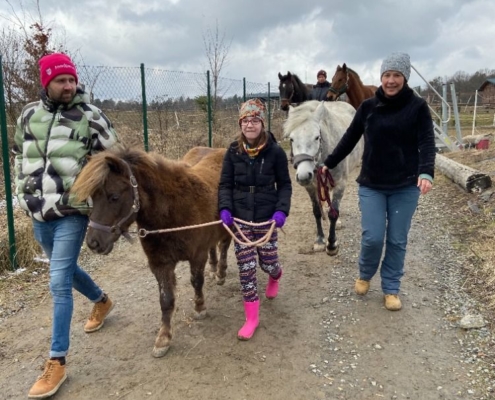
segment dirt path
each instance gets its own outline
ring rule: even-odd
[[[122,241],[108,257],[98,257],[99,264],[92,272],[93,276],[118,304],[101,331],[88,335],[82,328],[91,306],[85,299],[76,294],[70,353],[68,359],[69,378],[54,399],[240,399],[466,399],[483,398],[471,381],[475,373],[465,361],[465,347],[472,333],[461,330],[445,317],[449,308],[456,307],[445,294],[454,289],[450,272],[460,268],[449,259],[448,236],[439,240],[435,230],[439,223],[434,191],[422,200],[413,224],[402,289],[403,311],[391,312],[384,309],[378,279],[373,280],[371,293],[360,299],[353,292],[360,235],[356,185],[352,179],[342,205],[343,230],[339,231],[341,250],[338,256],[331,258],[322,253],[315,254],[310,251],[314,237],[314,225],[305,191],[295,183],[292,212],[285,229],[286,235],[280,235],[281,257],[285,270],[279,297],[272,301],[262,300],[260,326],[252,341],[239,342],[235,334],[244,320],[234,255],[230,250],[228,276],[224,286],[218,286],[208,278],[205,288],[209,318],[196,322],[190,318],[192,290],[186,264],[178,267],[177,311],[175,315],[173,346],[165,358],[153,359],[151,352],[160,316],[156,281],[148,269],[139,244],[130,245]],[[51,306],[48,296],[35,306],[5,320],[0,329],[0,397],[6,399],[24,399],[48,352],[50,333]],[[267,276],[260,274],[260,287],[263,292]]]

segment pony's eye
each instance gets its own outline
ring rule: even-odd
[[[111,194],[109,197],[109,201],[112,202],[116,202],[118,201],[120,196],[117,194]]]
[[[320,141],[321,139],[321,137],[319,136],[315,138],[315,141]]]
[[[291,143],[293,143],[293,139],[291,138],[289,139]]]

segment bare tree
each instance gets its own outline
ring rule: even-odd
[[[52,29],[44,21],[40,6],[40,0],[33,0],[31,8],[35,13],[30,12],[23,0],[18,0],[18,8],[9,0],[5,0],[11,9],[8,15],[0,14],[0,18],[4,19],[9,23],[9,27],[4,29],[0,44],[0,51],[2,56],[4,75],[4,86],[6,94],[7,112],[11,122],[15,121],[16,116],[19,112],[21,106],[27,102],[38,100],[40,88],[38,60],[45,55],[57,51],[64,51],[64,46],[60,44],[56,45],[52,43]]]
[[[228,63],[228,55],[232,41],[232,37],[229,41],[226,37],[225,31],[220,31],[218,20],[216,20],[214,28],[207,27],[202,36],[205,52],[209,67],[212,86],[213,109],[216,109],[217,100],[220,91],[219,84],[219,78],[222,70]]]

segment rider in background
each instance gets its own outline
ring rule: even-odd
[[[311,95],[311,99],[314,100],[322,101],[327,100],[327,93],[330,87],[330,83],[327,80],[327,75],[326,71],[322,70],[320,70],[317,74],[317,84],[313,86],[313,87]]]

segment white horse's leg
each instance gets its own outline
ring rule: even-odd
[[[324,233],[322,223],[322,212],[318,197],[315,189],[316,189],[314,185],[305,187],[311,200],[312,207],[313,213],[315,219],[317,234],[316,238],[313,245],[313,249],[315,252],[324,251],[326,246]]]

